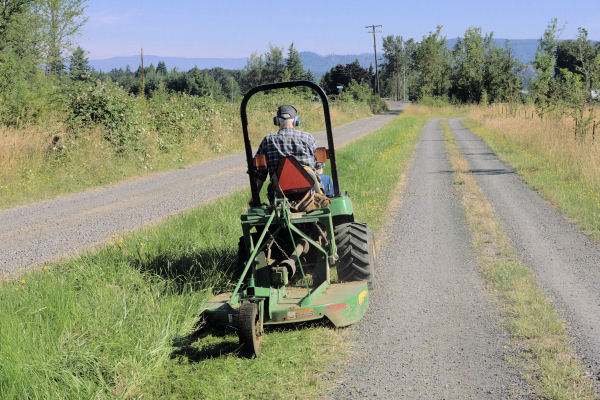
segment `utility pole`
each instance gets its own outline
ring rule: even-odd
[[[398,54],[395,59],[396,63],[396,101],[399,101],[400,96],[399,91],[399,69]]]
[[[141,48],[141,93],[143,97],[145,93],[144,71],[143,54],[143,48]]]
[[[377,34],[376,28],[381,27],[383,26],[381,25],[376,25],[374,24],[372,25],[364,27],[373,29],[367,33],[372,33],[373,35],[374,44],[375,62],[376,78],[377,92],[379,96],[380,94],[380,88],[378,72],[377,54],[376,49],[376,32]]]
[[[406,102],[406,68],[407,67],[403,66],[403,99],[406,104]]]

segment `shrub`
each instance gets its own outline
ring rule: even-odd
[[[379,113],[384,111],[388,108],[385,103],[378,95],[374,93],[366,82],[358,83],[352,80],[345,91],[337,97],[338,101],[364,103],[368,104],[372,113]]]
[[[434,107],[445,107],[453,105],[446,99],[448,98],[440,97],[424,96],[420,99],[419,99],[418,103],[422,105]]]
[[[69,97],[67,121],[69,128],[77,135],[78,129],[89,128],[100,125],[105,128],[105,139],[114,145],[120,153],[137,141],[139,130],[136,121],[136,114],[140,114],[136,107],[136,102],[127,92],[112,82],[102,82],[98,81],[93,83],[81,82],[75,83]]]

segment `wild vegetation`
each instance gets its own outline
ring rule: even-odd
[[[141,67],[135,72],[118,70],[105,73],[91,70],[84,50],[78,47],[68,55],[78,32],[84,23],[85,0],[11,0],[0,4],[0,141],[0,207],[42,199],[158,170],[181,166],[241,149],[242,145],[239,123],[239,101],[242,92],[259,83],[292,79],[312,79],[311,71],[306,71],[293,44],[289,47],[287,59],[283,57],[283,49],[272,46],[265,55],[252,55],[245,70],[237,71],[192,69],[186,72],[168,71],[165,63],[144,68],[144,82],[141,78]],[[288,91],[256,97],[250,104],[251,131],[256,139],[272,131],[271,117],[280,103],[292,103],[300,110],[304,130],[320,130],[324,126],[320,106],[307,91]],[[384,105],[367,87],[353,84],[345,93],[333,99],[332,116],[335,126],[383,109]]]

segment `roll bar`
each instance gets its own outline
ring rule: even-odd
[[[334,193],[336,197],[340,196],[339,184],[337,170],[329,105],[328,97],[322,88],[314,82],[306,80],[298,80],[296,81],[278,82],[259,85],[249,90],[244,96],[242,100],[240,109],[245,148],[253,204],[260,204],[259,193],[255,178],[255,170],[252,163],[253,155],[248,131],[247,104],[250,98],[257,93],[270,90],[285,88],[302,87],[306,87],[310,88],[320,96],[323,106],[324,116],[326,128],[327,138]]]

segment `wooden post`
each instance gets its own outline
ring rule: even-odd
[[[376,32],[377,34],[376,28],[381,27],[383,26],[381,25],[376,25],[374,24],[370,26],[366,26],[365,28],[372,28],[372,31],[368,32],[373,34],[374,48],[375,63],[376,81],[377,92],[380,97],[380,88],[378,70],[378,64],[376,48]]]
[[[141,93],[143,97],[145,94],[145,88],[144,75],[145,75],[144,71],[143,52],[143,48],[141,48]]]

